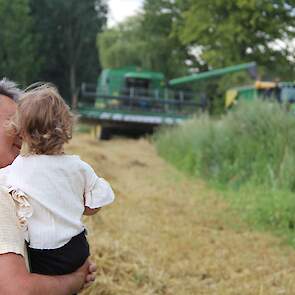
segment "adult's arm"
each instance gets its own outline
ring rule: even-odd
[[[87,267],[81,271],[70,275],[58,277],[44,276],[29,273],[26,267],[25,260],[24,242],[17,217],[16,207],[6,189],[0,186],[0,294],[15,295],[13,294],[35,295],[39,294],[58,295],[67,295],[75,293],[83,286],[87,273]]]
[[[71,274],[63,276],[46,276],[29,273],[26,267],[25,260],[24,242],[17,217],[15,205],[7,191],[0,186],[0,294],[11,295],[19,294],[30,295],[48,294],[49,295],[67,295],[77,293],[83,286],[85,282],[87,286],[93,281],[95,276],[92,272],[95,271],[94,266],[87,261],[82,267],[75,272]]]
[[[86,262],[82,267],[72,274],[60,276],[48,276],[28,273],[23,256],[12,253],[0,254],[0,294],[11,295],[19,294],[26,295],[38,295],[42,294],[53,295],[68,295],[76,293],[83,288],[84,283],[88,283],[94,279],[89,270],[89,262]]]

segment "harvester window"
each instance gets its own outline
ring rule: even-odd
[[[150,80],[141,78],[133,78],[129,77],[125,79],[125,86],[123,92],[124,95],[129,97],[131,99],[124,102],[131,108],[146,108],[150,107],[150,106],[146,99],[151,97],[150,96],[149,89],[150,84]]]
[[[148,96],[148,92],[149,88],[150,80],[146,79],[138,78],[126,78],[126,89],[129,95],[132,96],[137,95],[141,95]]]

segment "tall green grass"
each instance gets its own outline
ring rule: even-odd
[[[235,109],[220,119],[214,120],[206,116],[194,119],[182,125],[172,129],[164,129],[155,134],[155,143],[159,154],[181,170],[193,176],[200,176],[222,189],[235,207],[254,224],[260,227],[269,229],[286,234],[293,234],[295,223],[295,116],[284,111],[279,104],[256,101],[252,103],[241,104]]]

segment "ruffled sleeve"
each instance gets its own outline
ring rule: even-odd
[[[31,217],[33,213],[33,209],[28,200],[29,199],[27,195],[19,189],[15,189],[11,187],[10,189],[9,187],[9,192],[11,196],[14,201],[16,208],[17,218],[18,216],[20,226],[23,231],[27,231],[28,224],[27,219]]]
[[[107,205],[113,202],[115,197],[112,189],[109,183],[104,179],[96,176],[96,180],[95,181],[90,188],[87,189],[85,193],[85,206],[86,206],[92,209],[99,208]]]

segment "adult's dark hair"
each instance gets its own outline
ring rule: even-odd
[[[6,96],[14,100],[15,101],[17,101],[22,93],[22,92],[18,87],[16,83],[7,79],[8,78],[4,78],[0,80],[0,95]]]

